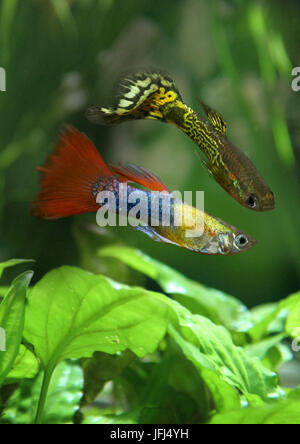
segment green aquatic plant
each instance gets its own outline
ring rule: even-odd
[[[1,0],[0,5],[0,66],[6,70],[6,92],[0,91],[0,261],[15,257],[32,257],[36,259],[33,279],[27,265],[8,261],[26,272],[13,281],[15,270],[1,262],[0,271],[5,270],[0,283],[0,351],[0,390],[1,423],[176,423],[288,423],[299,422],[299,390],[290,390],[282,377],[281,364],[292,358],[291,340],[298,351],[299,293],[276,302],[299,288],[299,164],[297,156],[300,93],[291,90],[291,66],[297,66],[299,59],[299,2],[286,2],[283,15],[281,2],[241,1],[170,0],[165,2],[98,0]],[[136,162],[151,168],[175,189],[206,189],[207,209],[252,232],[259,241],[257,247],[240,259],[199,257],[154,243],[129,230],[97,231],[93,218],[43,223],[28,217],[28,206],[37,190],[36,166],[42,164],[52,147],[62,122],[74,124],[97,141],[109,161]],[[85,109],[97,101],[105,103],[116,79],[127,68],[161,67],[173,73],[188,102],[197,110],[199,97],[216,109],[229,121],[232,139],[241,141],[249,157],[263,171],[275,194],[276,214],[249,214],[229,199],[205,173],[199,175],[199,163],[191,150],[188,138],[166,125],[125,126],[119,129],[95,128],[84,118]],[[124,324],[121,307],[130,308],[130,325]],[[120,241],[138,247],[148,255],[119,245]],[[110,322],[102,329],[101,315]],[[61,264],[71,264],[75,266],[56,269]],[[63,285],[64,278],[71,282],[70,288]],[[41,296],[41,307],[36,301]]]
[[[150,291],[140,286],[130,286],[119,283],[101,274],[95,274],[76,267],[64,266],[50,271],[37,283],[29,287],[32,271],[25,272],[15,279],[0,305],[0,325],[6,333],[6,351],[0,351],[1,423],[107,423],[111,424],[124,423],[138,424],[151,423],[281,423],[300,423],[300,403],[299,390],[290,390],[280,386],[277,372],[282,363],[292,358],[285,339],[294,336],[300,314],[300,293],[295,294],[268,309],[260,307],[250,311],[238,300],[220,291],[208,288],[187,278],[175,270],[135,249],[112,245],[98,250],[99,261],[109,258],[120,261],[157,282],[162,291]],[[22,261],[9,261],[0,265],[1,270]],[[103,398],[107,404],[102,408],[92,402]],[[285,412],[283,416],[277,415],[281,408]]]

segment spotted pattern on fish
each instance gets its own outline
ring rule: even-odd
[[[101,191],[107,191],[116,192],[116,189],[117,191],[119,186],[119,182],[116,178],[112,177],[105,177],[106,176],[99,178],[99,180],[94,184],[92,192],[95,197],[96,197],[100,190]]]
[[[181,129],[190,137],[200,146],[208,158],[212,165],[221,165],[225,168],[225,164],[223,160],[220,152],[218,148],[220,144],[220,140],[218,136],[213,131],[209,129],[207,125],[199,119],[198,115],[190,108],[186,106],[187,110],[184,116],[184,120]]]

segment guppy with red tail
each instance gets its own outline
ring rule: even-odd
[[[173,244],[199,253],[228,255],[245,251],[255,245],[256,241],[252,237],[229,224],[190,205],[179,203],[172,198],[172,194],[158,178],[145,169],[132,165],[128,167],[111,167],[107,166],[93,143],[83,134],[69,126],[62,135],[54,152],[50,155],[45,166],[37,168],[42,172],[41,189],[36,200],[31,204],[31,214],[38,217],[48,219],[55,219],[87,212],[96,212],[100,207],[98,198],[101,191],[111,191],[116,201],[114,211],[128,216],[134,205],[129,203],[121,208],[120,203],[120,185],[129,182],[137,183],[152,191],[138,189],[127,185],[127,203],[132,194],[138,192],[140,196],[145,197],[145,207],[141,211],[147,215],[136,228],[142,231],[156,241]],[[151,200],[153,191],[160,192],[159,211],[154,225],[151,224]],[[163,224],[166,208],[162,201],[167,197],[171,198],[171,212],[170,223],[167,227]],[[203,228],[200,235],[190,236],[191,230],[197,229],[199,219],[203,222]],[[182,225],[175,224],[174,220],[180,220],[181,217]],[[183,218],[183,213],[189,216]]]

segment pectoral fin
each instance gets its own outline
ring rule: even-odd
[[[203,168],[209,173],[211,177],[214,177],[214,175],[208,162],[209,161],[204,160],[201,155],[199,151],[200,150],[195,149],[194,151],[196,155],[199,159]]]
[[[200,100],[199,101],[205,112],[211,123],[214,127],[217,130],[223,134],[225,134],[227,125],[226,122],[217,112],[210,108],[210,107]]]
[[[140,225],[134,228],[138,229],[137,230],[142,232],[147,235],[153,240],[157,242],[161,242],[167,244],[169,244],[178,245],[178,244],[165,237],[161,235],[156,231],[154,227],[151,227],[147,225]]]

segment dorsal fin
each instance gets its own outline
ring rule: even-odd
[[[123,166],[115,166],[109,165],[113,172],[117,174],[120,181],[129,182],[134,182],[139,184],[153,191],[165,191],[170,192],[168,188],[162,183],[160,179],[156,177],[153,173],[142,167],[137,166],[133,164],[130,164],[125,167]]]
[[[200,99],[199,102],[203,108],[206,114],[214,128],[223,134],[225,134],[227,125],[226,122],[218,113],[203,102]]]

